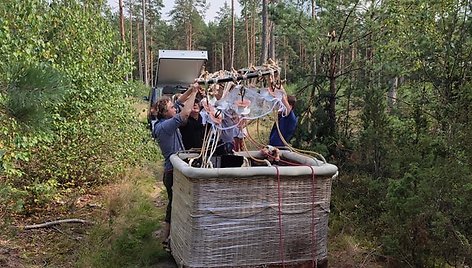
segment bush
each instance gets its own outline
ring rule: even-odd
[[[137,100],[133,96],[139,86],[130,87],[123,82],[126,73],[130,72],[131,64],[124,51],[118,35],[103,15],[107,12],[102,5],[79,1],[55,1],[49,5],[45,1],[36,0],[30,1],[8,0],[0,3],[0,14],[5,15],[0,22],[0,70],[5,71],[0,73],[0,167],[0,184],[8,186],[2,193],[3,198],[11,198],[16,208],[35,206],[56,199],[61,193],[107,182],[122,172],[127,166],[138,164],[144,159],[156,159],[158,153],[144,125],[138,120],[133,106]]]

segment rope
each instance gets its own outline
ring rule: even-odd
[[[260,120],[258,119],[257,118],[256,127],[257,136],[260,142],[262,140],[260,136],[260,129],[259,131]]]
[[[278,211],[279,231],[280,236],[279,239],[279,244],[280,248],[279,248],[281,263],[282,261],[282,267],[285,268],[284,251],[285,251],[284,246],[284,236],[283,232],[282,215],[282,205],[281,186],[279,169],[277,166],[273,166],[276,168],[277,175],[278,197]]]
[[[247,136],[249,140],[259,148],[259,150],[260,150],[265,147],[265,145],[261,143],[259,143],[251,136],[249,130]],[[278,161],[281,162],[291,166],[301,166],[303,165],[295,162],[292,162],[281,159]],[[275,157],[269,154],[263,154],[267,157],[269,157],[275,159]],[[260,159],[259,161],[261,161]]]
[[[245,138],[242,139],[243,143],[245,152],[247,153],[252,160],[258,162],[262,163],[262,162],[267,164],[268,167],[272,166],[270,162],[266,159],[258,159],[252,156],[249,152],[247,148],[248,148],[245,141]],[[248,132],[248,137],[249,135],[249,130]]]
[[[305,156],[310,157],[313,155],[320,158],[326,164],[327,162],[324,157],[320,154],[319,153],[305,150],[298,149],[294,147],[293,147],[286,141],[281,132],[280,127],[278,123],[278,115],[276,115],[277,120],[276,118],[275,122],[278,133],[281,140],[287,149],[288,148],[290,151],[298,153]]]
[[[256,148],[257,146],[259,150],[265,147],[265,145],[257,141],[251,136],[249,131],[246,133],[248,133],[247,137],[249,138],[252,143],[256,145]]]
[[[203,156],[203,152],[207,150],[207,145],[208,133],[208,129],[209,128],[205,127],[204,137],[202,142],[202,146],[199,155],[195,157],[189,159],[189,166],[192,166],[193,161]],[[202,157],[202,162],[201,165],[203,164],[203,159]]]
[[[202,167],[211,168],[213,168],[213,163],[211,162],[211,158],[215,152],[217,147],[218,147],[218,141],[220,137],[221,131],[220,132],[217,128],[215,131],[212,127],[212,135],[214,138],[212,141],[212,147],[210,151],[210,154],[205,159],[205,166],[202,165]]]
[[[260,150],[266,146],[262,144],[257,142],[250,134],[249,130],[248,132],[248,136],[247,136],[252,143],[256,145],[256,148],[258,145],[259,150]],[[295,162],[285,161],[287,160],[280,159],[279,162],[281,162],[291,166],[302,166],[304,165]],[[268,154],[264,154],[265,156],[270,158],[274,159],[276,158],[272,155]],[[259,161],[261,161],[260,159]]]

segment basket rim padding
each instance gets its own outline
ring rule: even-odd
[[[170,160],[174,168],[175,169],[180,171],[187,177],[195,179],[216,178],[246,178],[256,176],[277,176],[277,169],[273,166],[240,167],[228,168],[198,168],[189,166],[183,159],[198,156],[198,154],[192,153],[178,153],[170,156]],[[299,166],[278,166],[279,176],[296,176],[311,175],[313,169],[316,176],[329,177],[335,176],[338,170],[337,166],[300,154],[288,151],[281,151],[281,156],[289,160],[303,164]],[[259,158],[263,155],[258,151],[251,151],[247,152],[240,152],[236,155],[244,156],[248,157],[248,153],[255,157]]]

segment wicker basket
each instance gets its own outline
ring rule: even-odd
[[[303,164],[306,166],[224,168],[209,169],[191,168],[183,161],[188,155],[175,155],[171,157],[174,168],[174,177],[171,232],[172,253],[180,267],[254,267],[275,264],[292,264],[310,261],[321,262],[327,260],[327,234],[331,187],[331,178],[337,174],[336,166],[285,151],[283,158]],[[258,151],[250,154],[258,155]]]

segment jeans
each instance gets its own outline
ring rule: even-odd
[[[165,171],[163,175],[163,182],[166,189],[168,198],[168,202],[166,211],[165,222],[170,223],[171,221],[172,198],[173,192],[172,193],[173,179],[173,171],[171,170],[169,171]]]

